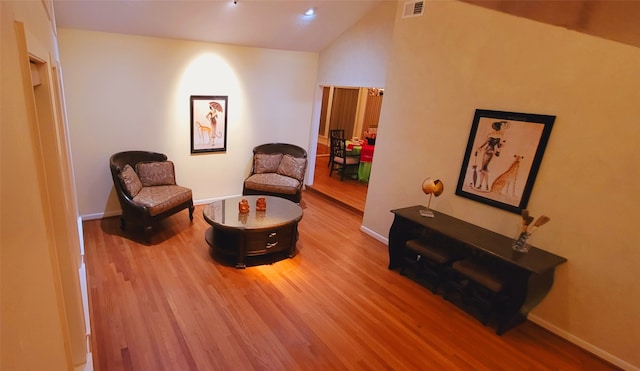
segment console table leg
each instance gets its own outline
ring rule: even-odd
[[[552,286],[554,278],[554,271],[550,270],[541,274],[533,274],[515,281],[521,282],[514,291],[513,297],[499,323],[496,333],[500,335],[517,325],[526,320],[528,313],[545,298]]]
[[[526,317],[520,314],[521,313],[516,313],[516,314],[505,320],[501,322],[498,326],[496,330],[496,334],[498,335],[502,335],[503,334],[510,329],[523,322],[526,320]]]
[[[389,262],[388,269],[393,269],[400,266],[400,261],[404,247],[404,244],[410,234],[409,232],[410,228],[407,224],[398,218],[395,218],[390,229],[389,234],[388,250],[389,252]]]

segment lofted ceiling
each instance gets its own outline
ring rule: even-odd
[[[236,4],[231,0],[54,0],[54,10],[58,27],[167,38],[200,41],[285,50],[319,52],[381,2],[394,0],[237,0]],[[554,25],[614,41],[640,47],[640,0],[460,0],[471,4]],[[315,7],[316,15],[307,18],[302,13],[310,7]]]
[[[53,0],[57,27],[167,38],[210,42],[275,49],[319,52],[381,2],[390,0],[237,0],[236,4],[230,0]],[[307,18],[302,14],[311,7],[315,7],[316,15]]]

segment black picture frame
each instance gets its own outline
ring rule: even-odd
[[[521,213],[527,206],[542,159],[556,116],[476,109],[455,194],[473,200],[515,213]]]
[[[228,96],[216,96],[190,95],[191,147],[191,153],[226,152],[227,148],[227,130]]]

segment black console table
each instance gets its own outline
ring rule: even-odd
[[[483,255],[486,259],[494,260],[506,275],[511,295],[503,313],[501,313],[503,326],[497,330],[499,334],[525,320],[530,310],[540,303],[550,290],[553,284],[555,267],[565,262],[565,258],[532,246],[527,254],[517,252],[512,249],[513,239],[439,212],[434,211],[435,217],[424,217],[419,214],[420,210],[427,209],[423,206],[413,206],[405,208],[392,210],[395,215],[389,234],[389,269],[399,268],[403,265],[402,258],[406,251],[406,241],[416,238],[431,238],[434,242],[445,246],[440,247],[455,249],[461,257]]]

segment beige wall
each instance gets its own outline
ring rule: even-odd
[[[195,202],[204,202],[216,198],[241,194],[243,181],[250,169],[252,148],[259,144],[278,141],[292,143],[307,148],[318,57],[316,53],[282,51],[67,29],[60,29],[59,44],[64,80],[80,214],[86,217],[113,215],[120,210],[113,188],[107,160],[115,152],[134,149],[150,150],[165,153],[175,164],[178,184],[192,188]],[[190,95],[228,95],[227,152],[192,155],[190,150]]]
[[[638,242],[640,234],[632,209],[640,203],[640,151],[640,127],[637,123],[640,112],[640,49],[458,2],[426,2],[425,16],[396,20],[377,144],[363,224],[364,228],[386,238],[392,219],[391,209],[426,203],[427,199],[420,189],[421,181],[427,176],[441,178],[445,185],[445,193],[431,202],[433,208],[503,234],[512,235],[520,216],[454,195],[474,112],[477,108],[553,115],[557,117],[529,203],[533,215],[547,214],[553,220],[533,237],[533,244],[569,259],[556,271],[556,281],[550,294],[532,313],[530,318],[592,351],[627,368],[640,367],[640,353],[636,352],[640,339],[640,293],[636,283],[640,257]]]
[[[455,196],[454,191],[475,108],[553,114],[558,116],[529,204],[533,214],[547,213],[553,220],[535,237],[534,244],[570,259],[558,271],[552,292],[530,317],[575,342],[628,369],[640,367],[635,345],[639,343],[639,291],[635,288],[633,271],[640,263],[636,242],[640,234],[627,210],[638,204],[638,129],[637,125],[640,49],[501,14],[462,3],[440,1],[427,3],[425,17],[396,19],[379,134],[363,228],[383,238],[387,236],[394,208],[427,202],[418,185],[426,175],[444,179],[446,192],[431,203],[434,208],[510,236],[519,216]],[[112,197],[106,159],[110,153],[136,145],[164,151],[178,163],[178,179],[193,186],[207,182],[207,189],[198,188],[195,196],[203,199],[240,191],[238,168],[248,168],[246,153],[264,137],[270,140],[312,141],[308,131],[311,103],[317,81],[357,86],[376,79],[370,75],[348,78],[332,63],[349,52],[347,47],[330,58],[322,52],[320,66],[312,67],[314,56],[292,54],[258,50],[215,45],[63,30],[60,37],[75,162],[78,187],[84,189],[82,215],[114,211],[117,205]],[[30,141],[21,125],[21,110],[2,111],[2,215],[3,355],[5,350],[5,301],[6,263],[5,205],[15,208],[10,217],[30,220],[29,234],[18,232],[9,236],[42,243],[45,235],[37,233],[44,217],[31,211],[40,204],[22,200],[19,206],[8,203],[5,192],[33,192],[35,187],[11,188],[5,182],[7,172],[34,168],[30,147],[21,146],[19,141]],[[230,94],[230,105],[240,104],[229,118],[241,133],[229,137],[229,154],[190,156],[188,152],[188,94]],[[193,77],[185,89],[175,68],[186,71],[198,52],[221,54],[234,68],[242,85],[225,79],[223,92],[211,85],[221,75],[207,71],[202,85]],[[269,88],[279,76],[291,76],[289,62],[312,75],[309,82],[277,89],[276,98],[269,97]],[[10,79],[4,57],[9,33],[6,2],[2,2],[2,87]],[[373,25],[365,19],[355,34],[347,33],[340,38],[362,40]],[[28,296],[40,303],[51,299],[45,285]],[[278,120],[293,106],[296,119],[278,126]],[[355,59],[341,58],[346,67],[354,71]],[[12,101],[3,93],[3,105],[24,103]],[[8,139],[5,123],[15,121]],[[27,257],[41,263],[39,253]],[[9,152],[14,166],[6,167]],[[277,75],[259,73],[265,68]],[[272,126],[253,124],[267,121]],[[285,69],[271,64],[284,63]]]
[[[383,88],[386,80],[387,64],[391,51],[394,22],[395,6],[395,1],[383,1],[320,53],[318,72],[318,85],[325,85],[365,87],[376,87]]]
[[[1,51],[1,153],[0,259],[1,265],[1,352],[0,370],[68,370],[85,363],[87,351],[79,278],[80,263],[80,247],[76,207],[66,137],[66,133],[57,86],[57,77],[55,67],[59,67],[55,33],[46,1],[0,1]],[[29,58],[39,61],[40,85],[32,89]]]
[[[387,70],[387,63],[391,52],[395,9],[396,1],[383,1],[320,53],[316,86],[316,94],[314,104],[310,142],[310,152],[315,155],[318,138],[317,134],[319,130],[322,95],[321,86],[360,87],[373,87],[384,88]],[[311,184],[314,175],[314,169],[312,165],[309,170],[308,184]],[[315,156],[310,160],[315,162]]]

